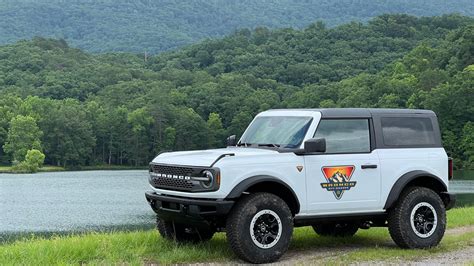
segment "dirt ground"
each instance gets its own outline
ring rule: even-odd
[[[335,258],[342,252],[347,252],[354,251],[365,248],[366,246],[351,245],[351,246],[340,248],[342,247],[322,249],[299,251],[288,251],[277,263],[269,264],[270,265],[305,265],[309,264],[314,265],[319,263],[317,262],[332,264],[337,264],[337,261],[332,261],[331,257]],[[358,262],[357,265],[400,265],[401,262],[404,265],[459,265],[474,264],[474,242],[466,248],[445,253],[435,256],[418,258],[414,260],[399,262],[373,261]],[[445,234],[455,236],[474,231],[474,226],[467,226],[447,230]],[[232,261],[228,264],[246,264],[242,261]],[[386,244],[388,246],[395,246],[395,244],[391,241]],[[215,263],[209,264],[200,264],[203,265],[211,265]]]
[[[464,265],[474,263],[474,243],[470,243],[472,244],[463,249],[453,251],[435,256],[423,258],[418,258],[412,261],[404,261],[403,264],[414,265]],[[324,262],[331,263],[331,262],[328,258],[337,256],[337,253],[348,251],[353,251],[364,248],[362,247],[354,246],[342,249],[340,247],[326,250],[309,250],[302,252],[288,252],[277,264],[283,264],[287,265],[317,263],[318,259],[324,260]],[[467,226],[458,228],[448,229],[445,234],[446,235],[454,236],[474,231],[474,226]],[[392,264],[382,261],[369,261],[365,262],[357,263],[359,265],[372,265],[375,264],[382,265]],[[386,246],[395,246],[395,244],[390,241]],[[399,265],[401,262],[395,263],[394,261],[393,265]]]

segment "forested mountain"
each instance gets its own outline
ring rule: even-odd
[[[147,58],[125,53],[94,55],[69,47],[65,41],[39,38],[0,47],[0,148],[0,160],[4,163],[22,159],[24,153],[14,153],[36,147],[46,153],[46,163],[69,166],[90,165],[106,163],[136,165],[144,165],[160,151],[169,150],[197,149],[222,146],[224,138],[231,134],[240,134],[256,113],[270,108],[359,107],[427,108],[438,112],[443,133],[444,145],[455,159],[458,167],[474,166],[474,44],[474,22],[472,18],[453,15],[439,17],[419,18],[403,15],[383,15],[365,24],[351,22],[331,29],[318,22],[300,30],[291,29],[271,30],[261,27],[253,31],[243,30],[221,39],[205,41],[174,52],[165,53]]]
[[[315,21],[323,21],[329,26],[339,25],[351,21],[366,21],[376,16],[388,13],[404,13],[417,16],[430,16],[451,13],[459,13],[463,15],[474,16],[474,6],[471,0],[293,0],[173,0],[30,0],[0,0],[0,44],[12,43],[20,39],[29,39],[35,36],[52,37],[65,40],[73,46],[93,52],[125,51],[154,53],[179,47],[207,38],[226,35],[237,29],[263,26],[271,28],[282,28],[289,27],[303,28]]]

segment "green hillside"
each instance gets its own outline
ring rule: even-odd
[[[125,51],[154,53],[179,47],[207,38],[229,34],[237,29],[264,26],[271,28],[295,27],[302,28],[315,21],[322,20],[329,26],[339,25],[351,21],[366,21],[378,15],[389,13],[404,13],[417,16],[430,16],[451,13],[474,16],[474,6],[471,0],[381,0],[374,1],[356,0],[261,0],[257,1],[247,0],[236,1],[230,0],[195,0],[191,1],[173,0],[77,0],[73,1],[61,0],[0,0],[0,44],[12,43],[21,39],[30,39],[35,36],[51,37],[65,40],[73,46],[93,52]]]
[[[46,163],[67,166],[106,164],[144,165],[160,151],[169,150],[197,149],[222,146],[224,137],[231,134],[240,134],[255,114],[268,108],[309,107],[392,107],[433,109],[439,116],[443,133],[444,145],[455,159],[458,167],[470,167],[474,166],[474,60],[474,19],[455,15],[438,17],[420,18],[403,15],[385,15],[372,20],[367,24],[351,23],[332,28],[316,23],[301,30],[290,29],[272,30],[261,28],[254,31],[242,30],[222,39],[207,41],[173,52],[165,53],[147,58],[125,53],[94,55],[70,47],[63,41],[39,38],[0,47],[0,144],[3,148],[0,154],[0,160],[4,163],[22,159],[22,150],[38,147],[46,154]]]

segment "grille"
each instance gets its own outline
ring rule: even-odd
[[[153,178],[151,182],[152,182],[153,187],[158,188],[169,188],[189,190],[193,188],[193,185],[191,181],[187,180],[183,180],[168,178],[158,177],[160,178]]]
[[[156,188],[161,188],[179,190],[184,190],[188,191],[193,189],[194,185],[191,180],[187,180],[174,178],[164,177],[153,177],[150,181],[151,185]],[[183,167],[164,165],[151,165],[150,169],[155,173],[170,175],[181,176],[190,176],[194,174],[197,170],[189,167]]]
[[[194,172],[193,168],[186,167],[182,167],[163,165],[152,165],[152,168],[153,172],[158,173],[164,174],[179,175],[184,175],[182,176],[190,175]]]

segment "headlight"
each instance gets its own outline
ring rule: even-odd
[[[211,188],[213,186],[214,180],[215,179],[214,175],[211,171],[207,170],[206,170],[204,171],[203,172],[204,180],[201,181],[201,185],[205,188]]]

